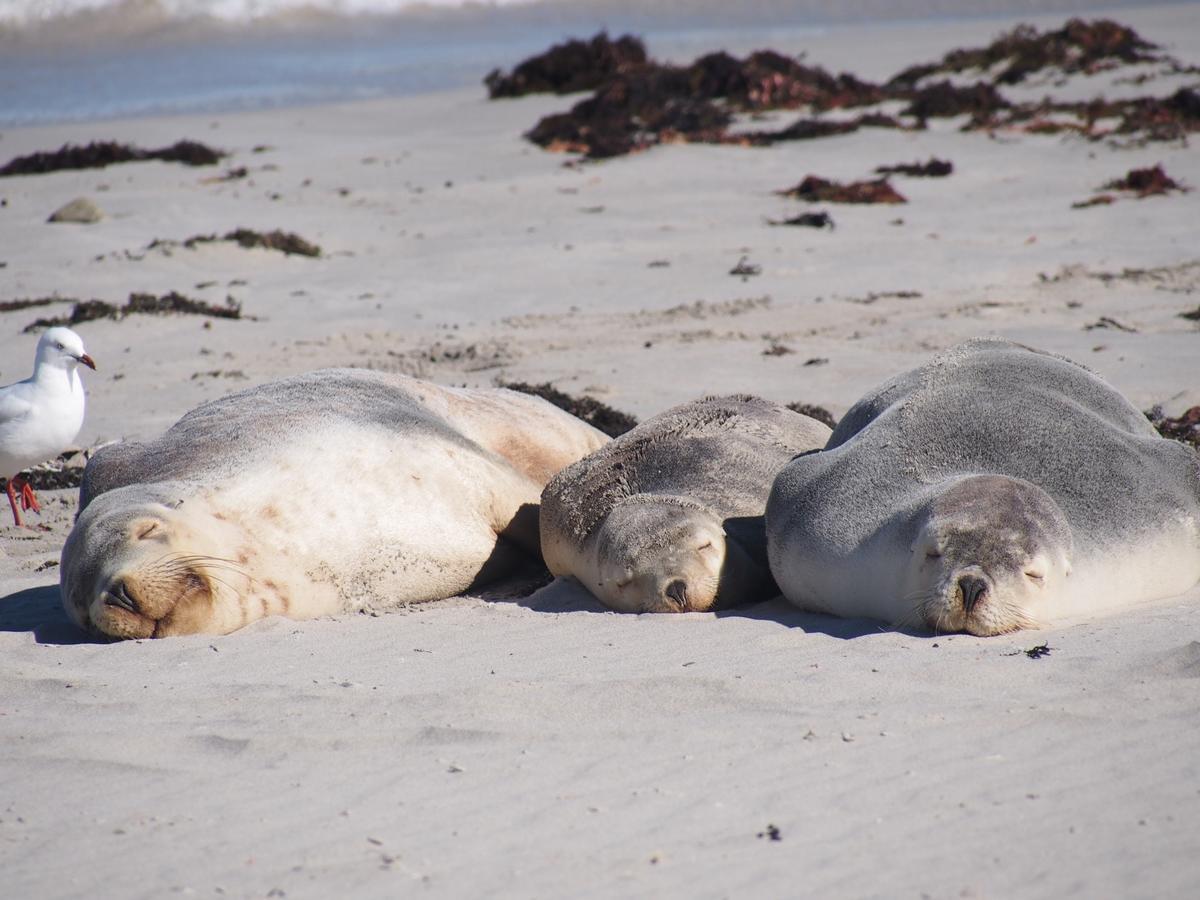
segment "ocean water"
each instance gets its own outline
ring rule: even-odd
[[[684,59],[731,41],[742,46],[767,45],[779,34],[817,36],[824,28],[856,22],[950,17],[1005,16],[1076,11],[1093,5],[1081,0],[640,0],[245,0],[0,0],[0,127],[169,113],[207,112],[336,101],[430,91],[476,84],[494,67],[505,68],[567,36],[587,37],[604,27],[613,35],[629,31],[642,35],[656,58]]]

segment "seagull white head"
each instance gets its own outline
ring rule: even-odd
[[[80,363],[94,370],[96,366],[94,361],[85,351],[82,339],[76,332],[64,327],[55,327],[46,331],[40,339],[37,348],[35,362],[35,370],[44,365],[52,366],[70,371],[74,371]]]

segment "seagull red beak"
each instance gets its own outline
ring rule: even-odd
[[[77,358],[79,362],[87,366],[93,370],[96,370],[96,365],[92,357],[85,353]]]

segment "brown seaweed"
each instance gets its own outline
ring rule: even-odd
[[[160,296],[148,293],[131,293],[127,302],[122,306],[95,299],[75,303],[70,313],[64,316],[38,319],[24,329],[26,333],[61,325],[71,326],[84,322],[102,319],[119,320],[133,314],[190,314],[232,319],[244,318],[239,304],[230,299],[224,307],[188,298],[174,291]]]
[[[1184,412],[1180,416],[1173,418],[1167,416],[1160,404],[1145,413],[1150,421],[1163,437],[1173,439],[1189,445],[1200,451],[1200,406],[1194,406]]]
[[[491,99],[518,97],[535,93],[552,93],[563,94],[596,89],[619,73],[647,62],[645,47],[641,40],[631,35],[624,35],[612,41],[603,30],[588,41],[573,39],[553,46],[541,54],[526,59],[507,74],[495,69],[484,78]]]
[[[149,160],[176,162],[191,166],[213,165],[229,154],[195,141],[181,140],[173,145],[155,150],[145,150],[131,145],[114,142],[93,142],[83,146],[67,144],[56,151],[44,151],[14,158],[0,170],[0,177],[106,167],[113,164]]]
[[[945,177],[953,173],[953,164],[949,161],[932,158],[925,163],[917,162],[905,164],[882,165],[875,168],[875,173],[881,175],[898,174],[913,177]]]
[[[1018,84],[1031,74],[1054,67],[1066,73],[1092,73],[1107,65],[1162,61],[1170,58],[1154,52],[1158,46],[1143,39],[1134,29],[1106,19],[1088,22],[1080,19],[1070,19],[1060,30],[1041,32],[1031,25],[1023,24],[1001,35],[986,47],[952,50],[938,62],[912,66],[895,75],[886,85],[892,89],[912,88],[919,81],[932,75],[956,74],[969,70],[985,71],[1006,63],[992,79],[995,84]]]
[[[891,186],[886,177],[877,180],[840,183],[809,174],[796,186],[776,192],[782,196],[814,202],[824,202],[858,204],[902,204],[908,201]]]
[[[559,390],[549,383],[533,384],[525,382],[513,382],[499,381],[498,386],[540,397],[591,425],[611,437],[616,437],[628,431],[638,424],[636,418],[590,397],[574,397]]]

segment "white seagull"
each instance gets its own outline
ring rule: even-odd
[[[94,360],[86,353],[80,336],[66,327],[54,327],[44,333],[37,345],[33,374],[29,379],[0,388],[0,477],[7,479],[7,495],[17,527],[22,525],[18,501],[18,484],[20,508],[41,512],[31,485],[17,477],[26,468],[54,457],[67,448],[79,433],[84,419],[85,403],[84,391],[78,368],[81,363],[95,370]]]

